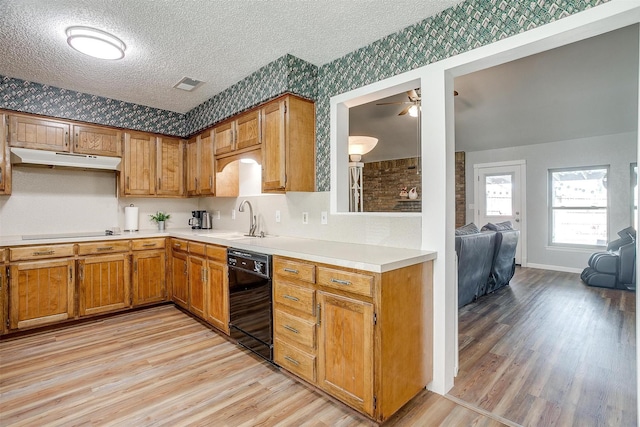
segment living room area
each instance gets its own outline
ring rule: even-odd
[[[637,168],[638,24],[455,79],[456,154],[456,225],[460,231],[455,243],[458,254],[458,283],[469,281],[470,273],[486,277],[484,288],[458,289],[458,373],[448,397],[508,425],[635,425],[637,413],[636,378],[636,294],[622,286],[604,287],[587,286],[579,277],[594,252],[607,251],[607,243],[618,238],[617,231],[630,227],[637,230]],[[497,268],[493,264],[506,234],[510,240],[506,257]],[[468,261],[462,261],[459,240],[477,240],[465,248]],[[511,252],[515,235],[519,252]]]

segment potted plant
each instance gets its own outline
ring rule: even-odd
[[[165,228],[165,221],[169,219],[171,215],[160,211],[150,215],[151,221],[157,222],[158,226],[158,231],[163,232]]]

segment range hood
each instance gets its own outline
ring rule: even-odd
[[[87,169],[111,170],[115,171],[120,170],[120,165],[121,159],[118,157],[113,157],[88,155],[49,151],[11,147],[11,163],[15,164],[36,165],[64,167]]]

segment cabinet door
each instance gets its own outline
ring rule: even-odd
[[[11,146],[65,152],[70,152],[70,124],[63,122],[33,117],[9,115],[10,127],[9,142]]]
[[[258,145],[261,143],[260,116],[260,110],[254,111],[241,115],[236,121],[236,150]]]
[[[136,306],[149,303],[164,301],[166,298],[166,275],[165,271],[166,261],[165,250],[136,251],[133,256],[133,305]]]
[[[172,275],[172,293],[173,301],[187,310],[189,306],[188,266],[188,262],[187,261],[188,257],[186,253],[176,252],[174,251],[172,255],[171,273]]]
[[[179,197],[184,195],[184,154],[183,141],[179,139],[173,138],[162,137],[157,139],[157,180],[156,195],[173,196]]]
[[[0,194],[11,194],[11,168],[9,152],[8,135],[8,129],[7,116],[4,114],[0,114]]]
[[[155,195],[155,143],[156,139],[153,135],[142,133],[126,133],[123,152],[124,164],[124,171],[122,177],[122,193],[125,195]]]
[[[200,163],[199,156],[198,138],[194,137],[187,142],[186,147],[186,161],[187,165],[186,176],[186,191],[188,196],[195,196],[199,194],[198,184]]]
[[[117,130],[99,127],[82,125],[73,125],[73,135],[74,141],[73,152],[94,155],[115,156],[121,156],[121,132]]]
[[[215,191],[215,168],[214,164],[215,160],[213,135],[211,131],[208,131],[200,135],[199,140],[199,152],[198,156],[199,160],[199,181],[200,185],[199,192],[200,195],[214,195]]]
[[[275,192],[284,191],[286,183],[286,167],[285,122],[286,100],[282,100],[269,104],[262,109],[263,118],[262,120],[263,134],[262,163],[262,192],[268,192],[270,191]]]
[[[45,261],[26,262],[10,265],[10,329],[22,329],[61,321],[72,318],[75,314],[74,309],[74,271],[75,261],[71,259],[61,259]]]
[[[218,155],[231,152],[231,151],[235,150],[234,131],[235,126],[235,122],[231,122],[217,126],[213,129],[215,148],[215,154]]]
[[[112,255],[87,257],[78,261],[79,291],[79,316],[92,315],[125,308],[130,306],[130,281],[129,258],[128,254],[116,254]]]
[[[206,263],[204,259],[199,257],[189,256],[188,265],[189,263],[189,311],[193,314],[204,319],[205,293],[206,271]]]
[[[228,268],[226,264],[212,261],[208,261],[208,273],[205,296],[206,297],[205,312],[206,313],[205,320],[217,328],[229,334],[229,297],[228,274]]]
[[[8,285],[7,281],[6,272],[8,267],[3,264],[0,264],[0,329],[0,334],[6,333],[7,326],[6,322],[7,316],[7,289]],[[0,249],[0,261],[3,261],[3,249]]]
[[[373,355],[374,351],[373,340],[373,304],[321,291],[317,291],[317,298],[319,309],[318,364],[318,385],[326,391],[351,406],[373,416]]]

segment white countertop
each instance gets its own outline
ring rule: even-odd
[[[269,236],[262,238],[244,236],[239,232],[227,230],[209,230],[173,229],[162,233],[151,230],[144,230],[137,232],[125,232],[120,235],[84,237],[74,237],[47,239],[23,240],[21,236],[10,236],[0,237],[0,246],[15,246],[117,240],[139,238],[166,237],[173,237],[264,253],[272,255],[279,255],[316,262],[380,273],[427,261],[436,259],[437,252],[410,249],[320,240],[280,236]]]

